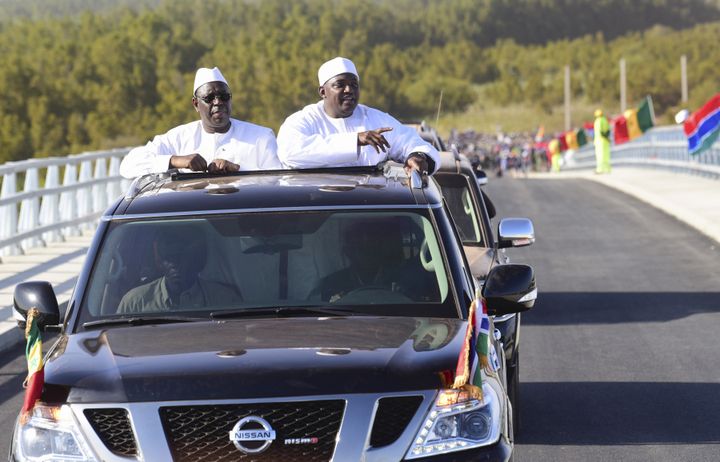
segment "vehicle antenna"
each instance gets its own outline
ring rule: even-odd
[[[435,127],[437,128],[441,110],[442,99],[443,95],[443,89],[441,89],[439,97],[438,107],[436,117]]]

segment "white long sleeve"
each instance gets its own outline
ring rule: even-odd
[[[435,170],[439,165],[439,155],[433,147],[420,138],[415,130],[402,124],[390,115],[363,105],[358,105],[352,115],[347,118],[332,118],[326,115],[321,101],[303,109],[287,118],[278,132],[278,156],[283,165],[290,168],[338,167],[342,166],[375,165],[390,158],[403,164],[412,152],[423,152],[435,162]],[[388,152],[376,152],[373,146],[357,146],[357,133],[391,126],[394,130],[383,133],[390,145]]]
[[[277,157],[277,146],[275,136],[271,129],[231,118],[232,125],[228,132],[211,134],[204,131],[200,121],[196,121],[176,127],[164,134],[158,135],[144,146],[132,149],[121,163],[120,172],[123,177],[132,178],[149,173],[158,173],[168,170],[171,156],[198,153],[209,163],[216,159],[229,160],[239,165],[241,170],[255,170],[278,169],[282,167]]]

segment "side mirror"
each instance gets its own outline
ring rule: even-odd
[[[506,264],[497,266],[490,271],[483,287],[483,295],[487,302],[488,314],[493,315],[501,315],[526,311],[532,308],[537,298],[537,290],[533,268],[527,265],[519,264]]]
[[[535,242],[535,238],[534,227],[532,221],[526,218],[507,218],[500,221],[498,228],[498,248],[518,247],[527,246]]]
[[[45,331],[47,326],[57,326],[60,321],[59,309],[56,296],[50,283],[43,281],[32,281],[19,284],[15,287],[14,294],[14,316],[18,323],[18,327],[24,330],[25,328],[28,311],[32,308],[36,308],[40,314],[37,320],[37,324],[41,331]]]
[[[477,170],[477,168],[474,172],[477,181],[480,186],[484,186],[484,185],[488,184],[488,178],[486,173],[482,170]]]

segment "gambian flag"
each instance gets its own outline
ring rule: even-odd
[[[684,131],[688,139],[688,145],[689,153],[694,155],[710,148],[717,139],[720,132],[720,93],[718,93],[707,102],[700,109],[689,116],[684,123]]]
[[[39,329],[37,325],[38,310],[34,308],[28,311],[25,334],[27,339],[26,350],[26,356],[28,367],[28,375],[25,384],[26,390],[24,402],[21,412],[21,417],[22,421],[26,421],[35,405],[36,401],[40,398],[44,382],[44,366],[42,352],[42,342]]]
[[[475,299],[470,306],[466,336],[458,360],[453,388],[465,388],[470,394],[478,399],[482,399],[482,369],[488,367],[489,363],[488,357],[489,349],[489,320],[486,302],[477,290]]]

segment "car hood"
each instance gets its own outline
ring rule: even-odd
[[[46,401],[89,402],[120,402],[225,399],[407,391],[443,387],[444,372],[454,370],[464,335],[464,321],[455,319],[396,317],[305,317],[299,318],[216,321],[114,328],[62,336],[51,351],[46,364]]]

